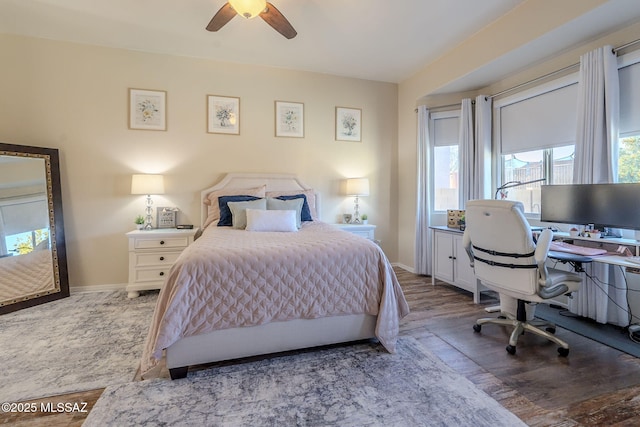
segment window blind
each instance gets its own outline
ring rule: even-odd
[[[459,111],[452,112],[434,113],[432,114],[433,126],[433,142],[434,146],[442,146],[459,145]]]
[[[640,63],[636,63],[619,69],[620,99],[620,123],[619,132],[621,137],[640,134]]]
[[[500,121],[499,127],[501,146],[501,154],[510,154],[575,144],[577,116],[577,82],[545,92],[501,106],[499,111]]]
[[[28,201],[17,201],[0,205],[0,217],[3,223],[2,225],[4,234],[8,236],[40,229],[45,229],[49,227],[48,209],[46,200],[30,200]]]

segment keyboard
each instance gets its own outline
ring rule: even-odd
[[[568,243],[556,241],[552,241],[549,250],[554,251],[571,253],[579,255],[588,256],[593,256],[606,254],[608,250],[602,249],[573,245]]]

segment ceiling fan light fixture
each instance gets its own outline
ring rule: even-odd
[[[265,10],[267,6],[266,4],[266,0],[229,0],[228,2],[231,6],[236,12],[238,14],[248,19],[251,19],[257,16]]]

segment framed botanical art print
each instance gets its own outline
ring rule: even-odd
[[[129,129],[166,131],[166,123],[166,106],[167,95],[166,91],[138,89],[129,88]]]
[[[339,141],[361,141],[362,117],[362,110],[355,108],[336,107],[336,132],[335,139]]]
[[[275,137],[293,137],[304,138],[304,103],[275,101]]]
[[[212,95],[207,95],[207,133],[214,133],[231,134],[240,135],[240,98],[236,97],[231,97]]]

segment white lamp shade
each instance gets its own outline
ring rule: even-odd
[[[163,175],[145,174],[134,174],[132,177],[131,190],[131,194],[139,194],[152,195],[164,194],[164,182]]]
[[[347,179],[346,184],[346,191],[347,195],[352,196],[369,196],[370,191],[369,182],[368,178],[353,178],[351,179]]]
[[[229,0],[229,3],[234,10],[240,15],[248,19],[254,18],[260,14],[266,7],[266,0]]]

